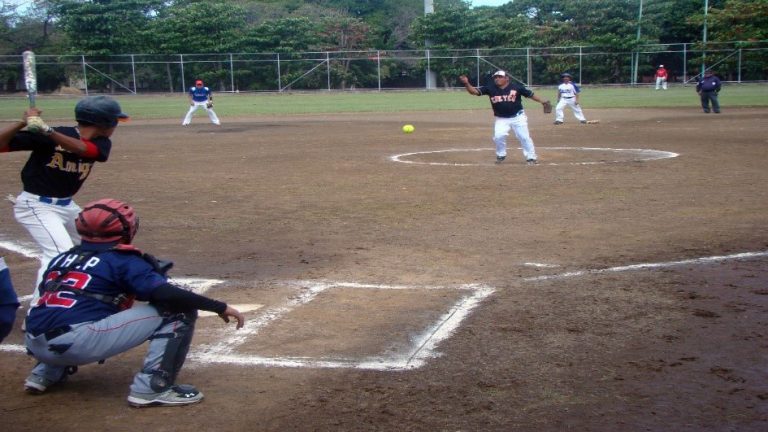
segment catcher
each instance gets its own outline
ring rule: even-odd
[[[510,82],[508,74],[502,69],[493,74],[494,85],[475,87],[470,84],[467,76],[463,75],[459,77],[460,82],[464,85],[468,93],[478,96],[486,95],[489,97],[495,118],[493,142],[495,143],[496,155],[496,164],[502,163],[505,159],[507,154],[507,140],[510,130],[514,130],[515,135],[521,144],[523,155],[528,165],[535,165],[539,163],[535,150],[534,143],[529,134],[527,117],[523,109],[521,96],[529,98],[542,104],[545,113],[551,113],[552,106],[549,100],[541,99],[523,85]]]
[[[190,107],[182,123],[183,127],[190,124],[194,113],[199,107],[204,107],[211,122],[216,125],[220,125],[220,121],[213,109],[213,98],[211,90],[208,87],[204,86],[202,80],[196,80],[195,85],[189,89],[188,95],[190,103]]]
[[[172,264],[160,261],[134,247],[131,243],[138,229],[138,217],[131,206],[115,199],[103,199],[86,204],[76,219],[77,230],[82,238],[82,243],[52,260],[38,289],[40,296],[26,318],[26,348],[39,361],[25,381],[25,389],[32,394],[39,394],[64,381],[82,365],[101,361],[149,341],[143,367],[134,377],[127,401],[133,407],[186,405],[201,401],[204,395],[192,386],[174,384],[190,347],[198,310],[215,311],[226,323],[232,318],[237,320],[236,329],[241,329],[246,321],[240,312],[224,303],[187,291],[168,282],[166,275]],[[148,303],[133,306],[134,299]]]

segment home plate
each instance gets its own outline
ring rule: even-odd
[[[229,305],[235,309],[236,309],[242,313],[245,313],[257,310],[265,306],[261,304],[234,304],[236,305]],[[203,311],[199,311],[199,317],[203,317],[218,316],[217,314],[213,312]]]

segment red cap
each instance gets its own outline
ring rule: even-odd
[[[203,83],[203,81],[201,80],[196,80],[195,84],[198,85],[202,85]]]

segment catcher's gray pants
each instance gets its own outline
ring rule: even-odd
[[[178,319],[164,319],[155,307],[150,305],[138,305],[98,321],[82,323],[71,326],[70,331],[49,339],[45,334],[34,337],[28,333],[26,337],[26,347],[40,363],[32,369],[32,374],[57,382],[64,374],[67,366],[77,366],[96,362],[119,354],[150,340],[149,348],[144,361],[142,371],[136,374],[130,387],[131,391],[138,393],[156,393],[149,385],[153,374],[147,372],[158,369],[166,352],[166,347],[170,340],[167,335],[177,333],[182,326],[193,327],[194,323],[190,325]],[[186,353],[191,337],[186,339],[186,346],[178,348]]]

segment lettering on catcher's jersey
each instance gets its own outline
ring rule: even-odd
[[[68,297],[77,295],[66,291],[45,291],[38,300],[36,306],[40,306],[66,308],[72,308],[77,302],[76,298]],[[83,272],[75,271],[68,271],[65,276],[58,281],[61,285],[65,286],[71,290],[84,290],[89,284],[92,279],[91,275]],[[51,271],[46,275],[45,284],[52,281],[56,281],[62,274],[58,271]]]

